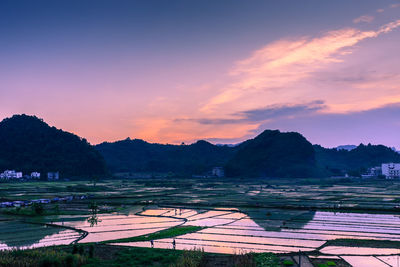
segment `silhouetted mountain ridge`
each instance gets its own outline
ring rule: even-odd
[[[350,174],[357,175],[371,167],[378,166],[383,163],[394,162],[400,162],[400,154],[388,147],[381,145],[373,145],[369,144],[367,145],[361,144],[350,151],[346,150],[328,149],[318,145],[314,145],[314,149],[316,153],[317,164],[325,169],[329,173],[336,175],[344,174],[344,171],[350,172]]]
[[[206,141],[202,140],[190,145],[176,145],[154,144],[138,139],[118,141],[113,143],[103,143],[96,146],[105,159],[111,171],[116,172],[172,172],[185,175],[200,174],[209,171],[216,166],[225,167],[227,176],[260,177],[320,177],[336,175],[344,175],[347,171],[351,174],[358,174],[370,167],[373,167],[385,162],[400,162],[400,154],[385,146],[381,145],[374,146],[361,144],[350,151],[324,148],[318,145],[313,145],[299,133],[293,132],[286,133],[275,130],[266,130],[253,139],[248,140],[234,147],[228,146],[214,145]]]
[[[318,175],[318,169],[315,163],[315,159],[314,150],[312,144],[305,139],[301,134],[294,132],[283,133],[277,130],[266,130],[253,139],[248,140],[238,146],[238,149],[234,156],[227,162],[226,167],[227,174],[230,176],[280,177],[312,177]]]
[[[15,169],[28,173],[34,171],[46,172],[51,171],[59,171],[66,176],[82,176],[103,175],[107,173],[107,167],[112,172],[171,172],[182,175],[203,174],[218,166],[225,167],[227,176],[254,177],[309,177],[339,175],[349,172],[357,174],[367,169],[385,162],[400,162],[400,154],[383,145],[360,145],[350,151],[324,148],[318,145],[313,145],[304,137],[300,134],[295,132],[281,132],[277,130],[266,130],[254,138],[234,146],[222,145],[214,145],[202,139],[190,145],[176,145],[151,143],[138,139],[127,139],[111,143],[105,142],[94,147],[85,140],[73,134],[49,126],[42,120],[34,116],[20,115],[15,115],[0,122],[0,171],[7,169]]]
[[[217,146],[203,140],[201,140],[189,145],[175,145],[148,143],[140,139],[126,140],[109,143],[106,142],[95,146],[104,157],[111,171],[116,172],[172,172],[184,174],[202,173],[207,171],[216,166],[223,166],[228,158],[230,158],[235,151],[226,146]]]
[[[7,169],[13,169],[27,173],[37,171],[44,173],[51,171],[59,171],[62,176],[76,176],[103,175],[107,173],[105,163],[103,157],[85,140],[73,134],[49,126],[42,120],[34,116],[29,116],[24,115],[15,115],[0,122],[0,171]]]

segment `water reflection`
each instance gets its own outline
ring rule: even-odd
[[[400,216],[396,215],[342,213],[268,209],[250,209],[239,211],[235,209],[215,209],[211,210],[197,209],[151,208],[136,214],[98,214],[98,206],[94,203],[91,207],[91,213],[89,217],[75,216],[59,216],[57,224],[75,228],[88,232],[87,236],[79,242],[97,242],[144,235],[179,225],[195,225],[208,227],[197,232],[175,237],[177,249],[203,248],[207,252],[235,253],[239,250],[259,252],[286,252],[311,251],[317,249],[327,241],[340,238],[385,240],[400,241]],[[8,246],[25,246],[48,243],[63,242],[72,238],[77,233],[71,230],[52,228],[46,230],[56,232],[45,233],[36,226],[30,226],[31,230],[26,226],[14,226],[9,223],[3,222],[7,229],[2,232],[0,226],[0,241]],[[359,252],[359,254],[379,253],[385,254],[400,253],[399,249],[375,249],[369,248],[357,249],[349,247],[327,247],[320,252],[342,255],[350,250]],[[154,247],[167,248],[171,247],[173,239],[154,240]],[[122,243],[132,246],[150,246],[150,242]],[[8,237],[4,238],[4,233],[8,233]]]
[[[69,244],[78,238],[81,235],[77,232],[72,230],[68,230],[58,227],[54,227],[37,224],[32,224],[16,221],[9,221],[7,222],[0,222],[0,249],[26,248],[30,248],[42,246]]]
[[[206,252],[235,253],[238,249],[248,251],[260,252],[264,251],[275,252],[292,252],[316,250],[327,241],[340,238],[363,239],[392,240],[400,240],[400,216],[394,215],[322,212],[318,211],[263,209],[251,209],[239,211],[227,209],[223,210],[196,210],[198,214],[188,213],[186,225],[209,226],[195,233],[186,234],[175,238],[178,249],[184,249],[203,248]],[[356,249],[349,247],[344,248],[348,250],[360,251],[360,254],[367,253],[381,253],[385,254],[392,253],[400,253],[399,249],[390,249],[382,250],[370,248]],[[162,239],[154,241],[154,247],[168,248],[172,239]],[[171,213],[166,209],[146,210],[146,214],[156,214],[160,216]],[[124,245],[135,246],[149,246],[142,242],[133,242]],[[338,250],[332,254],[342,255],[344,250]]]
[[[166,229],[182,224],[185,220],[166,217],[155,217],[143,216],[132,214],[119,214],[115,213],[109,214],[97,214],[94,208],[90,217],[82,218],[71,216],[70,217],[64,216],[62,218],[63,222],[57,222],[57,224],[75,228],[88,232],[87,236],[79,242],[84,243],[93,242],[97,242],[132,237],[147,234]]]

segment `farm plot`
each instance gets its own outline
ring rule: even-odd
[[[130,215],[118,214],[100,214],[96,219],[96,223],[91,223],[87,217],[62,216],[54,223],[61,226],[67,226],[85,231],[89,234],[85,238],[80,241],[81,243],[98,242],[144,235],[163,230],[182,224],[184,220],[177,218],[165,217],[153,215],[149,215],[143,216],[131,214]],[[154,214],[162,214],[165,210],[159,210]]]
[[[362,248],[330,246],[323,246],[327,241],[337,239],[362,239],[390,241],[400,241],[400,215],[380,214],[338,213],[321,211],[311,212],[272,209],[264,217],[260,211],[257,217],[254,213],[246,213],[235,210],[193,210],[185,209],[185,213],[179,215],[187,220],[183,225],[203,226],[207,227],[195,233],[191,233],[171,238],[160,239],[153,242],[155,248],[173,248],[175,243],[175,249],[189,249],[200,248],[207,252],[222,253],[255,252],[268,252],[281,253],[318,251],[323,254],[340,255],[356,255],[360,256],[371,255],[390,255],[400,253],[400,248]],[[165,215],[174,216],[178,209],[153,209],[144,211],[145,214],[156,214],[161,217]],[[151,247],[151,242],[136,242],[116,243],[120,245],[143,247]],[[264,227],[272,224],[273,227]],[[255,216],[251,218],[248,214]]]
[[[67,245],[78,239],[81,235],[79,232],[72,230],[36,224],[33,224],[15,221],[9,221],[5,222],[0,222],[0,250],[11,249],[23,249],[57,245]]]

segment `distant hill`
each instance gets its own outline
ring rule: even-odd
[[[0,122],[0,172],[6,169],[13,169],[27,173],[34,171],[38,171],[44,173],[51,171],[59,171],[62,177],[97,175],[103,175],[107,173],[106,165],[101,155],[85,140],[73,134],[49,126],[42,120],[34,116],[22,115],[14,115],[13,117],[7,118]]]
[[[345,150],[350,151],[358,147],[355,145],[340,145],[342,146],[338,146],[337,145],[336,150]]]
[[[400,162],[400,154],[385,146],[361,145],[351,150],[341,149],[328,149],[317,145],[313,145],[300,134],[295,132],[285,132],[267,130],[256,137],[235,146],[228,146],[214,145],[205,141],[199,141],[190,145],[174,145],[154,144],[138,139],[128,139],[111,143],[102,143],[95,147],[104,157],[109,169],[113,172],[171,172],[184,175],[201,174],[211,170],[215,166],[225,166],[226,176],[259,177],[327,177],[334,175],[342,175],[348,172],[354,175],[359,174],[368,168],[379,165],[384,162]]]
[[[255,138],[242,143],[236,146],[226,146],[214,145],[205,141],[199,141],[190,145],[172,145],[152,144],[138,139],[132,140],[128,139],[112,143],[104,143],[95,146],[105,159],[110,170],[114,172],[172,172],[182,174],[199,174],[209,171],[214,167],[219,166],[225,167],[227,176],[307,177],[319,175],[319,171],[315,164],[315,158],[313,146],[304,137],[297,133],[282,133],[278,131],[271,131],[267,130]]]
[[[274,131],[266,130],[255,138],[247,141],[239,145],[238,149],[233,158],[228,161],[226,165],[226,173],[230,176],[244,176],[267,177],[310,177],[318,175],[319,172],[316,165],[315,154],[312,144],[306,140],[303,136],[298,133],[292,132],[283,133],[277,130]]]
[[[114,172],[172,172],[180,174],[200,174],[209,171],[216,166],[223,166],[226,162],[233,154],[235,150],[227,146],[217,146],[202,140],[190,145],[170,145],[149,143],[139,139],[126,139],[126,140],[109,143],[105,142],[96,146],[96,148],[104,157],[110,170]]]
[[[361,144],[350,151],[346,150],[328,149],[315,144],[314,148],[316,153],[317,164],[326,170],[330,173],[339,175],[346,171],[356,175],[370,167],[378,166],[386,162],[400,162],[400,154],[388,147],[381,145],[370,145],[372,144],[365,145]]]

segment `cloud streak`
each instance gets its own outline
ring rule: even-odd
[[[263,108],[254,109],[243,111],[231,114],[230,118],[208,118],[186,119],[176,119],[177,122],[186,121],[196,122],[197,123],[206,125],[215,124],[213,125],[230,124],[257,123],[285,118],[290,118],[297,117],[314,114],[324,109],[325,108],[324,101],[319,100],[304,104],[286,105],[273,105],[267,106]]]
[[[270,100],[279,99],[270,92],[274,88],[290,88],[295,83],[311,76],[317,71],[330,64],[343,62],[343,57],[352,53],[354,47],[362,41],[371,38],[375,38],[382,34],[389,33],[400,26],[400,20],[396,20],[382,26],[376,30],[364,31],[353,28],[347,28],[330,31],[319,37],[313,38],[306,36],[295,39],[280,40],[267,45],[256,51],[248,58],[237,62],[230,74],[235,81],[228,85],[218,94],[202,107],[202,112],[215,112],[222,106],[238,100],[248,95],[263,92]],[[237,106],[241,107],[240,102]]]
[[[369,15],[364,15],[362,16],[361,16],[353,20],[353,23],[357,24],[360,23],[368,23],[372,22],[375,18],[373,16]]]

